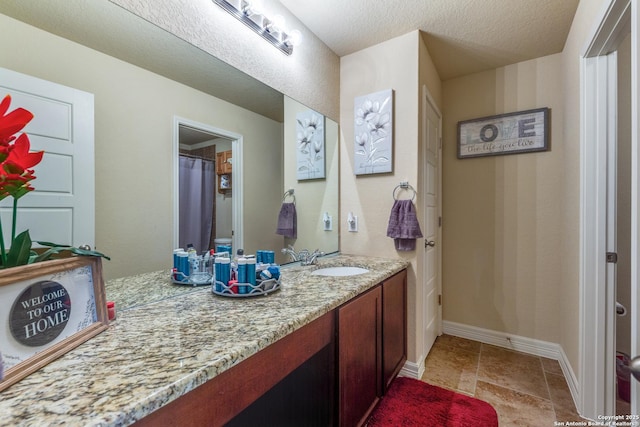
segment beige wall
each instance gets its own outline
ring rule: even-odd
[[[560,53],[490,71],[450,80],[443,83],[444,112],[443,147],[443,319],[464,324],[552,342],[559,342],[560,311],[564,309],[560,299],[562,260],[562,218],[564,207],[564,193],[557,185],[564,173],[563,108]],[[551,150],[546,152],[464,159],[456,158],[458,121],[548,106],[551,110]]]
[[[393,204],[392,192],[399,181],[407,181],[419,191],[418,171],[420,162],[417,157],[419,138],[419,117],[420,83],[426,78],[433,87],[429,87],[430,91],[437,96],[440,92],[438,77],[419,77],[420,64],[429,64],[429,59],[420,60],[420,55],[429,55],[421,46],[422,42],[419,31],[415,31],[341,58],[340,69],[340,104],[341,142],[340,146],[341,194],[340,219],[342,228],[341,239],[341,249],[343,253],[406,259],[411,262],[408,278],[408,309],[409,361],[417,361],[422,355],[421,329],[418,325],[422,308],[420,289],[416,284],[420,282],[419,272],[423,250],[419,244],[414,252],[397,252],[394,247],[393,239],[387,237],[386,232],[390,211]],[[394,156],[393,173],[355,176],[353,171],[354,117],[354,98],[385,89],[394,89]],[[349,211],[358,217],[359,232],[346,232],[346,222]],[[427,65],[425,69],[435,72]],[[419,200],[415,203],[419,209]]]
[[[607,0],[582,0],[579,5],[563,53],[443,82],[444,118],[444,166],[443,319],[561,344],[575,373],[580,369],[579,325],[580,175],[580,57]],[[551,148],[549,152],[460,160],[456,159],[456,121],[543,106],[551,107]]]
[[[5,33],[13,36],[0,39],[0,67],[6,68],[92,93],[95,101],[96,248],[113,258],[104,264],[105,279],[170,268],[173,243],[173,118],[177,116],[244,135],[244,170],[261,170],[263,174],[275,174],[281,180],[281,152],[282,124],[278,123],[142,69],[0,15],[0,25]],[[245,183],[245,241],[252,241],[265,248],[264,239],[273,239],[274,234],[263,231],[273,229],[275,215],[254,215],[265,210],[277,213],[281,195],[281,186],[253,185],[249,179]],[[273,167],[261,168],[265,163]]]
[[[301,44],[294,48],[294,54],[287,56],[276,49],[271,47],[258,36],[210,0],[155,0],[151,2],[144,2],[137,0],[109,0],[115,3],[179,37],[204,51],[213,55],[268,85],[319,112],[337,121],[339,116],[339,58],[277,0],[262,0],[264,10],[271,16],[281,15],[286,19],[287,27],[301,31],[303,38]]]

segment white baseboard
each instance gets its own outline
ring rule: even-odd
[[[562,347],[558,344],[505,333],[447,321],[443,321],[443,332],[446,334],[518,351],[532,355],[544,357],[558,361],[560,365],[575,403],[580,402],[579,395],[579,388],[577,378]]]
[[[421,379],[424,373],[425,369],[425,357],[421,357],[418,362],[412,362],[408,360],[405,363],[403,367],[399,373],[399,376],[407,377],[415,379]]]

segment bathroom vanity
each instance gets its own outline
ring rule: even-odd
[[[356,425],[366,418],[406,360],[406,261],[341,255],[320,260],[319,266],[293,267],[282,270],[282,289],[270,295],[238,299],[213,295],[209,288],[177,288],[162,274],[155,273],[107,283],[107,299],[116,299],[117,317],[108,330],[0,393],[0,425],[158,425],[216,425],[279,424],[292,419],[299,425]],[[315,276],[310,271],[326,266],[346,265],[366,268],[370,272],[350,277]],[[161,297],[154,300],[147,295],[155,292]]]

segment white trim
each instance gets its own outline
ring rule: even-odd
[[[617,183],[618,175],[617,171],[618,127],[617,119],[618,109],[618,59],[617,52],[615,51],[606,56],[607,60],[607,77],[606,81],[607,87],[606,112],[607,116],[606,161],[606,206],[605,243],[607,252],[618,252],[617,245]],[[604,310],[605,321],[607,326],[605,330],[604,357],[604,414],[612,415],[616,414],[616,326],[616,313],[615,309],[616,295],[616,263],[605,263]]]
[[[630,22],[631,0],[611,0],[609,4],[605,4],[600,15],[601,19],[597,21],[597,25],[593,29],[589,38],[582,51],[582,57],[593,57],[607,54],[616,50],[620,43],[631,30]]]
[[[578,412],[583,416],[594,419],[599,415],[605,415],[606,399],[605,392],[607,383],[605,366],[606,352],[604,345],[608,336],[613,332],[613,325],[607,324],[606,271],[605,256],[606,250],[607,178],[607,123],[608,61],[606,55],[582,59],[582,73],[583,83],[581,101],[582,114],[581,145],[581,193],[580,310],[581,341],[580,362],[580,375],[582,390]]]
[[[579,403],[579,386],[577,378],[561,345],[559,344],[486,329],[448,321],[443,321],[443,329],[445,334],[468,339],[475,341],[550,359],[558,360],[574,401]]]
[[[560,345],[556,344],[506,333],[448,321],[444,321],[443,324],[445,334],[468,339],[525,353],[557,360],[559,360],[560,349]]]
[[[407,377],[415,379],[421,379],[425,371],[425,358],[423,355],[419,360],[419,362],[412,362],[407,360],[399,373],[399,376]]]
[[[613,346],[615,300],[612,296],[612,289],[607,287],[607,268],[605,258],[607,246],[607,143],[611,134],[610,109],[612,101],[611,80],[617,78],[613,65],[606,55],[616,50],[629,28],[630,0],[611,0],[604,8],[582,52],[580,111],[581,122],[580,137],[581,154],[580,163],[580,336],[580,383],[580,390],[577,410],[585,418],[594,419],[598,416],[615,414],[615,394],[613,386],[615,375],[613,359],[615,350]]]
[[[243,163],[243,135],[197,122],[174,115],[172,157],[173,165],[173,247],[177,248],[179,244],[179,127],[181,124],[196,129],[215,134],[228,139],[232,140],[233,164],[232,175],[233,189],[232,208],[233,212],[232,223],[233,232],[232,241],[232,246],[238,248],[244,247],[243,230],[243,211],[242,207],[243,191],[242,165]]]
[[[640,71],[640,1],[632,0],[631,23],[631,121],[632,164],[631,181],[631,294],[632,305],[631,316],[632,333],[631,344],[632,357],[640,356],[640,294],[639,289],[640,275],[638,269],[640,265],[640,209],[639,205],[640,185],[640,175],[638,170],[640,166],[640,131],[639,127],[640,119],[640,85],[638,80]],[[631,396],[631,414],[640,414],[640,382],[632,379]]]

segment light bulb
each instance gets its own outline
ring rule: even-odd
[[[275,31],[279,32],[283,31],[286,22],[284,17],[281,15],[275,15],[271,21]]]
[[[300,44],[302,40],[302,35],[300,31],[298,30],[293,30],[286,34],[289,36],[285,42],[286,44],[294,47],[300,45]]]
[[[251,2],[247,4],[246,10],[246,14],[249,15],[255,14],[262,15],[264,10],[262,1],[258,0],[251,0]]]

